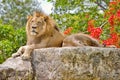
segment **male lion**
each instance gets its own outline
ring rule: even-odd
[[[18,51],[14,54],[11,56],[16,57],[22,55],[22,59],[29,59],[31,54],[34,48],[35,49],[41,48],[54,47],[60,47],[62,46],[63,38],[64,40],[64,35],[60,32],[52,18],[51,18],[43,13],[41,12],[36,12],[38,11],[34,12],[33,16],[28,16],[28,20],[26,26],[27,40],[27,44],[24,46],[20,47]]]
[[[81,47],[84,46],[91,46],[98,47],[102,47],[102,46],[97,40],[86,34],[80,33],[76,33],[78,34],[73,34],[69,36],[67,36],[63,41],[62,47],[63,45],[63,47],[70,46],[76,47],[77,46]]]

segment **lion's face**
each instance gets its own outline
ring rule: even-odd
[[[39,16],[39,17],[34,16],[36,17],[33,16],[30,22],[30,26],[29,27],[31,36],[32,35],[38,35],[44,28],[46,25],[46,21],[45,23],[44,17]]]

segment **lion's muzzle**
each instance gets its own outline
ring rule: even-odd
[[[36,26],[32,26],[32,29],[36,29],[37,27]]]
[[[37,33],[35,29],[34,29],[31,31],[31,35],[37,35],[38,33],[38,31]]]

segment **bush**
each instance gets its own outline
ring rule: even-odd
[[[19,47],[26,44],[26,35],[25,28],[21,28],[17,30],[16,29],[14,38],[15,46],[14,44],[15,52],[16,52]]]
[[[10,25],[4,25],[0,24],[0,31],[1,29],[0,34],[0,63],[1,63],[9,57],[11,56],[11,54],[16,52],[20,46],[25,45],[26,41],[25,28],[21,28],[16,30],[17,29],[12,28],[14,27]]]
[[[3,40],[1,41],[0,42],[0,51],[1,49],[0,54],[0,64],[2,62],[9,57],[10,57],[12,52],[14,52],[14,50],[13,46],[14,46],[13,42],[12,42],[8,40]]]
[[[9,39],[9,40],[13,39],[14,33],[14,28],[10,25],[4,25],[0,24],[0,31],[1,29],[0,34],[0,40],[2,40]],[[9,35],[8,36],[8,34],[9,34]]]

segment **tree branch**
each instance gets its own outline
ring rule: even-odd
[[[107,9],[100,4],[101,3],[95,2],[98,6],[102,8],[102,10],[106,10]]]
[[[107,23],[109,22],[107,21],[103,23],[100,27],[101,28]]]

